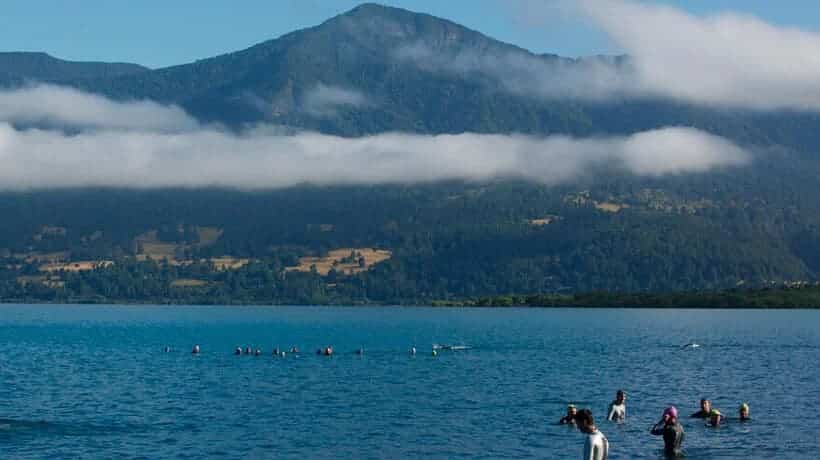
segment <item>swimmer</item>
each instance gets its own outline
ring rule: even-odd
[[[566,415],[559,420],[559,424],[564,425],[575,425],[576,421],[577,409],[575,405],[569,404],[567,407],[567,411]]]
[[[701,409],[691,415],[691,418],[700,418],[705,419],[710,417],[711,409],[711,403],[708,399],[704,398],[700,400],[700,405]]]
[[[317,355],[322,355],[323,353],[322,349],[317,349],[316,354]]]
[[[362,346],[355,351],[356,356],[357,355],[361,355],[360,356],[364,354],[364,350]]]
[[[242,353],[242,348],[240,347],[236,347],[234,354],[235,355],[241,355]]]
[[[245,350],[245,354],[249,354],[248,355],[252,354],[252,350],[251,347],[247,346]]]
[[[329,346],[325,348],[324,353],[325,356],[332,356],[333,354],[333,348],[330,346]]]
[[[718,409],[711,409],[709,417],[706,426],[717,428],[720,427],[724,417]]]
[[[587,435],[585,442],[583,460],[605,460],[608,458],[609,444],[607,438],[596,428],[591,411],[587,409],[583,409],[575,416],[578,429]]]
[[[624,390],[618,390],[616,394],[615,400],[610,404],[607,419],[610,421],[621,422],[625,421],[626,410],[625,403],[626,396]]]
[[[749,421],[751,420],[750,415],[750,408],[748,404],[746,403],[742,403],[739,408],[739,420],[742,422]]]
[[[255,351],[254,356],[261,356],[262,354],[262,350],[258,348]]]
[[[432,356],[435,357],[436,357],[438,353],[437,349],[434,348],[431,353]]]
[[[200,352],[200,347],[197,343],[193,348],[191,353],[194,354],[199,354]]]
[[[164,348],[164,352],[167,353],[168,353],[172,350],[171,349],[169,346],[165,346]]]
[[[295,346],[294,346],[290,349],[290,353],[293,354],[297,354],[299,353],[299,349]]]
[[[678,419],[678,410],[673,406],[669,406],[663,413],[662,418],[651,430],[651,435],[662,436],[664,441],[664,448],[665,454],[669,457],[677,457],[682,455],[682,444],[684,436],[684,430]]]
[[[413,346],[409,351],[409,353],[411,356],[415,356],[417,353],[416,347]]]
[[[273,355],[276,356],[280,356],[280,350],[278,346],[273,350]]]

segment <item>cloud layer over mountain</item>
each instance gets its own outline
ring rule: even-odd
[[[578,139],[563,136],[535,137],[516,135],[459,134],[434,136],[391,133],[358,138],[345,138],[309,132],[286,134],[276,127],[262,126],[236,133],[197,124],[178,108],[161,106],[150,102],[115,102],[96,96],[49,86],[0,93],[0,189],[89,186],[159,187],[170,186],[223,186],[249,189],[286,187],[301,183],[336,184],[412,183],[452,179],[479,180],[503,177],[524,179],[550,184],[574,180],[595,167],[613,167],[636,174],[657,175],[705,171],[717,167],[743,164],[747,155],[731,142],[693,129],[666,128],[625,137]],[[39,120],[54,121],[64,126],[94,128],[78,132],[53,129],[20,129],[14,123]]]
[[[356,90],[319,84],[305,94],[303,105],[303,110],[312,115],[319,117],[330,117],[335,116],[339,108],[344,107],[361,107],[370,105],[370,102],[364,94]]]
[[[723,13],[700,17],[669,6],[626,0],[578,0],[581,10],[616,41],[633,59],[639,90],[651,95],[665,96],[695,103],[756,109],[820,109],[820,34],[789,27],[776,26],[751,16],[738,13]]]
[[[56,127],[80,129],[137,130],[165,132],[187,131],[199,128],[199,123],[178,107],[161,105],[150,101],[117,102],[103,97],[60,86],[40,84],[10,91],[0,91],[0,121],[21,124],[46,125]]]
[[[420,42],[400,47],[394,51],[395,58],[412,62],[426,71],[466,74],[476,73],[492,80],[500,87],[516,94],[553,99],[570,98],[597,102],[624,99],[660,98],[719,108],[762,110],[820,110],[820,34],[795,28],[772,25],[752,16],[731,12],[700,16],[666,5],[628,0],[531,0],[512,4],[511,8],[525,8],[525,15],[534,17],[554,15],[558,5],[600,28],[627,54],[628,58],[594,57],[575,60],[532,55],[521,50],[449,49],[445,45]]]

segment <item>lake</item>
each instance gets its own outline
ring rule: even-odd
[[[149,459],[250,458],[538,458],[561,459],[581,458],[584,438],[576,430],[556,424],[570,402],[590,408],[611,445],[611,459],[662,458],[662,440],[647,433],[666,405],[675,404],[683,415],[697,411],[700,397],[708,397],[723,413],[735,418],[740,402],[750,402],[752,423],[728,423],[720,429],[706,429],[700,420],[684,419],[686,459],[806,458],[819,449],[820,405],[820,311],[548,309],[445,309],[417,308],[54,306],[0,305],[0,450],[3,458],[142,458]],[[604,421],[606,407],[620,387],[628,393],[626,424],[618,425]],[[233,356],[236,346],[262,347],[264,356]],[[433,344],[469,345],[470,350],[431,352]],[[297,346],[303,354],[275,359],[270,352]],[[316,348],[333,345],[334,357],[315,356]],[[189,353],[194,344],[200,344],[201,355]],[[413,345],[419,350],[415,357],[407,352]],[[692,341],[700,348],[681,348]],[[352,353],[363,346],[363,356]]]

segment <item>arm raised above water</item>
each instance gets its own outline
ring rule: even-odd
[[[665,420],[661,420],[655,424],[651,429],[650,433],[653,435],[660,436],[664,434],[665,424]]]

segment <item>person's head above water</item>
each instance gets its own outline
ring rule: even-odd
[[[715,409],[712,409],[709,414],[709,424],[712,426],[719,426],[722,420],[722,415],[719,410]]]
[[[583,409],[578,411],[574,418],[578,427],[582,432],[589,433],[593,433],[596,429],[592,412],[588,409]]]
[[[574,417],[577,413],[577,407],[573,404],[569,404],[567,407],[567,414],[568,416],[572,416]]]
[[[678,417],[678,410],[673,406],[669,406],[663,411],[662,417],[666,424],[673,424],[677,421]]]
[[[745,420],[750,418],[750,408],[748,404],[746,403],[742,403],[739,408],[739,416],[741,420]]]
[[[700,404],[701,410],[702,411],[706,414],[710,413],[711,409],[711,404],[710,400],[704,398],[700,400]]]
[[[615,401],[617,404],[621,404],[625,402],[626,396],[625,392],[623,390],[619,390],[616,392],[616,396]]]

